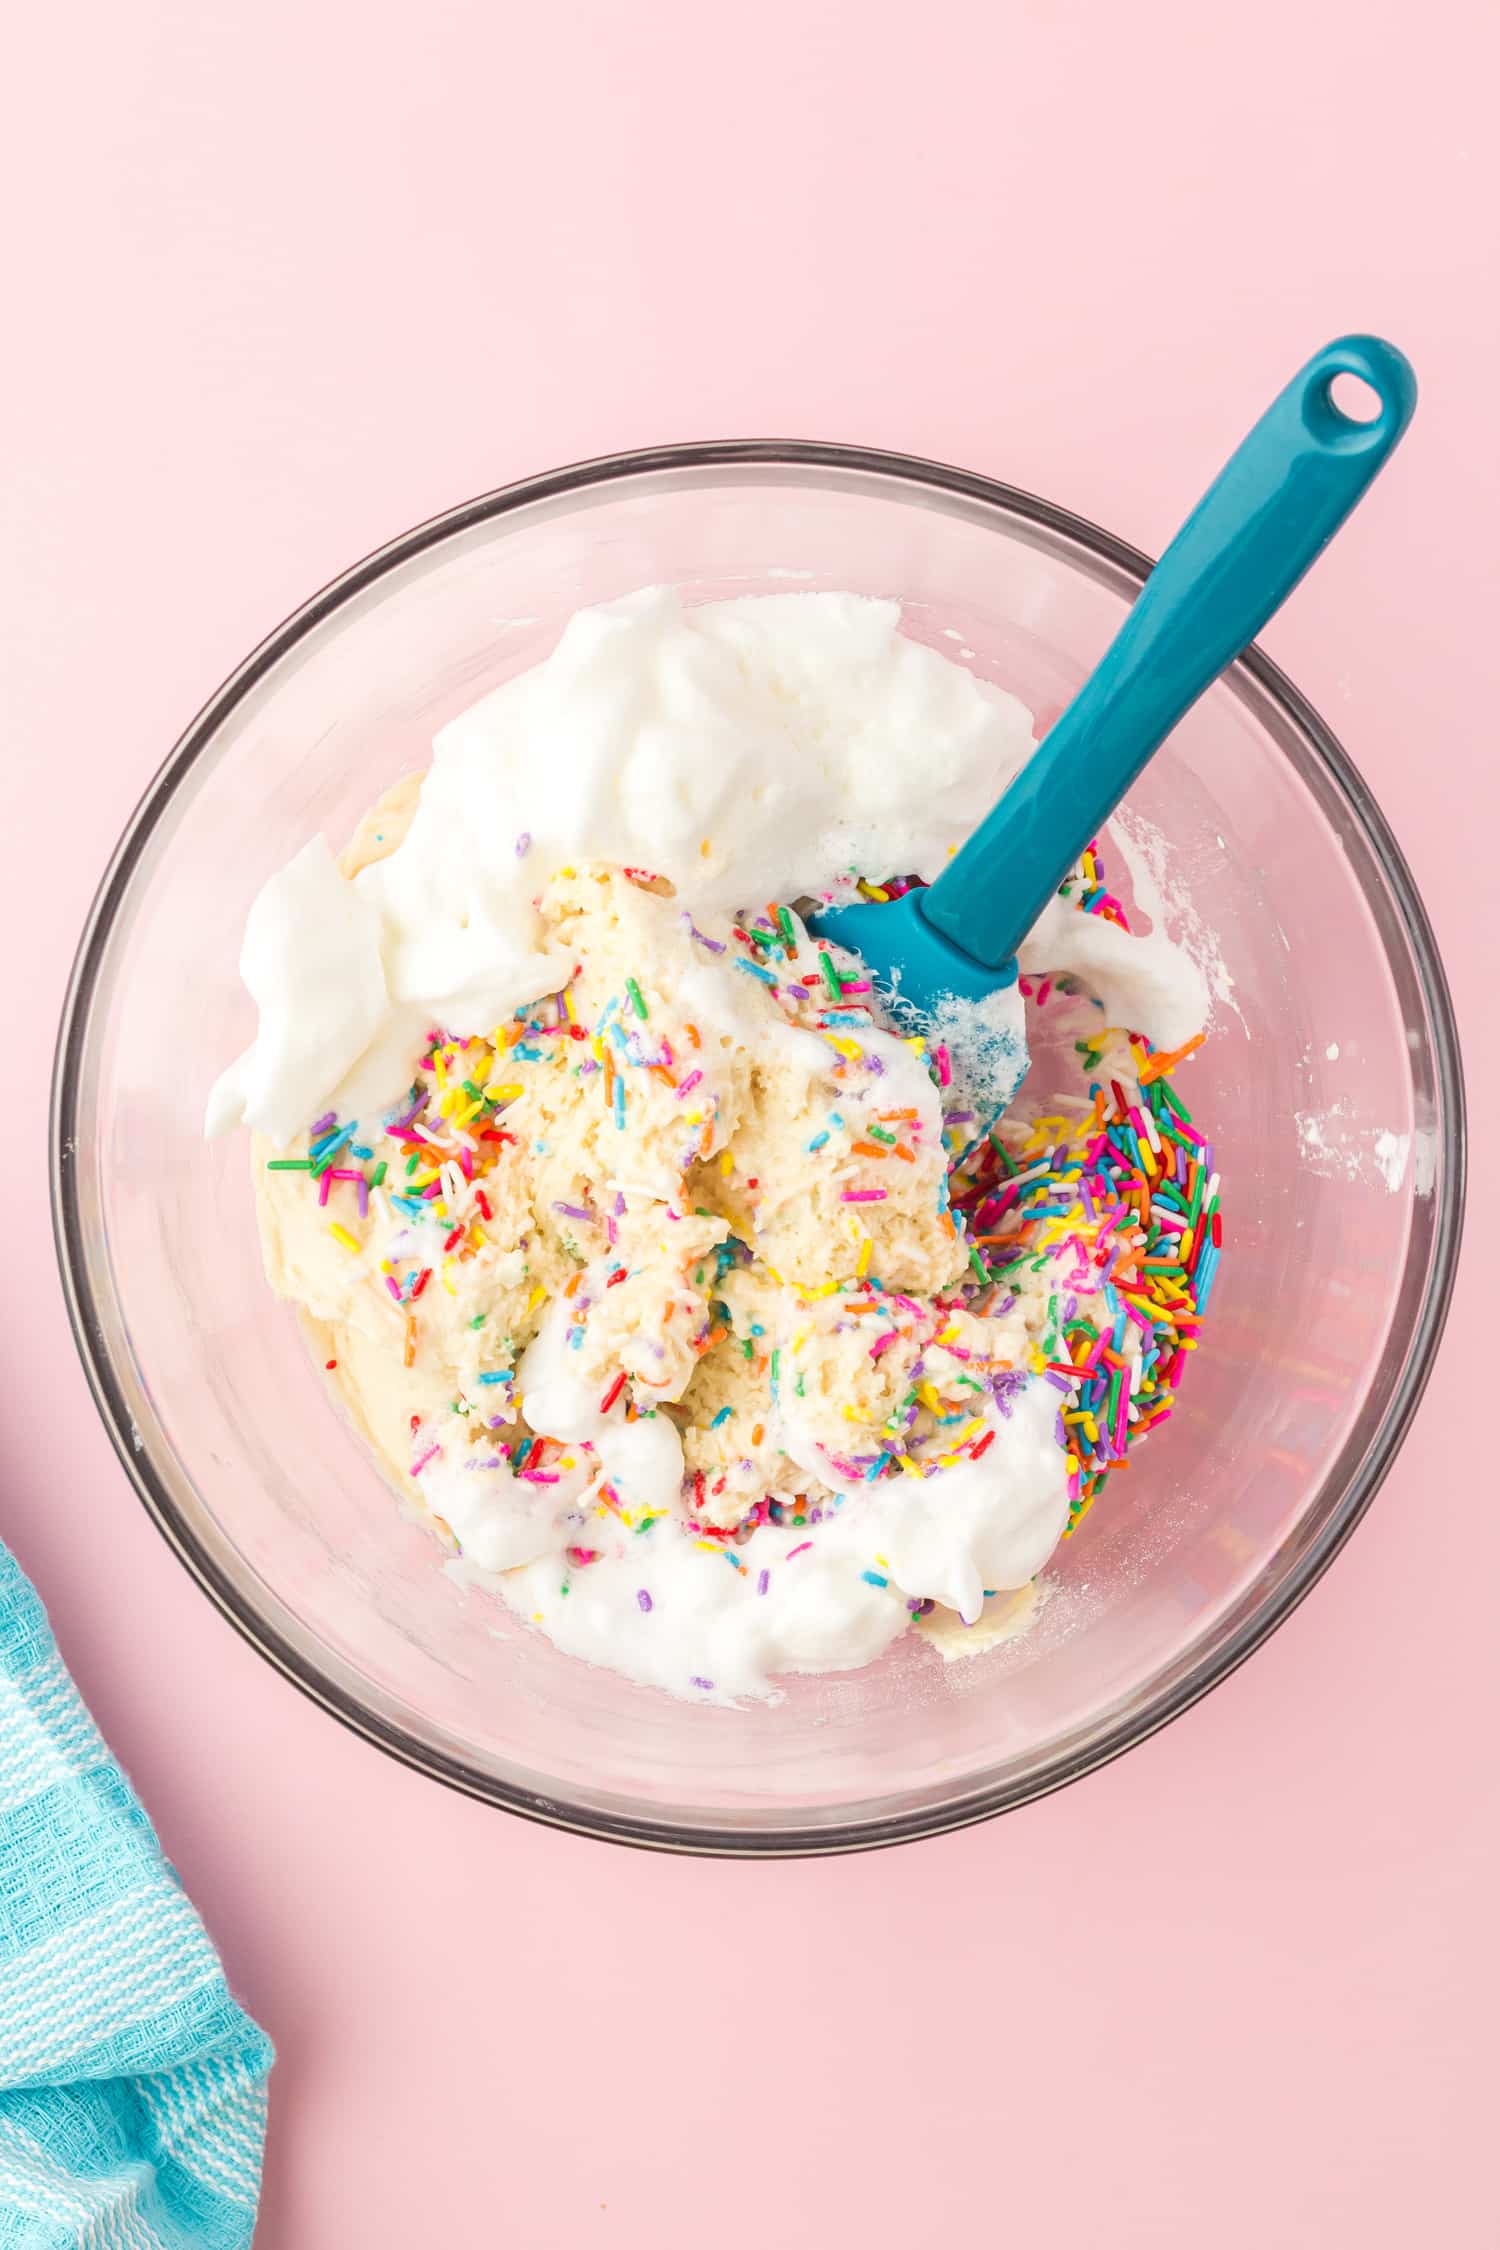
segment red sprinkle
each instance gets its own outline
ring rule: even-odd
[[[626,1380],[625,1370],[621,1369],[601,1401],[599,1411],[603,1414],[608,1414],[620,1395]]]
[[[475,1193],[475,1203],[485,1221],[493,1220],[493,1212],[487,1197],[482,1189],[477,1189]]]
[[[414,1301],[422,1295],[432,1276],[432,1269],[423,1269],[411,1292],[411,1301]]]
[[[993,1428],[986,1432],[982,1438],[971,1450],[970,1459],[977,1459],[982,1456],[993,1442],[996,1434]]]
[[[464,1225],[460,1224],[454,1228],[443,1244],[444,1253],[452,1250],[461,1240],[465,1231]]]
[[[606,1288],[611,1288],[625,1281],[628,1277],[629,1268],[621,1267],[614,1273],[610,1275],[605,1284]]]

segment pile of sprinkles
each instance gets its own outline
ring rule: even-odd
[[[1077,1111],[991,1125],[944,1103],[941,1224],[968,1252],[964,1279],[926,1305],[886,1285],[872,1268],[874,1244],[860,1217],[923,1152],[921,1113],[893,1100],[852,1133],[836,1100],[805,1144],[808,1155],[861,1165],[838,1198],[859,1251],[854,1280],[794,1288],[762,1258],[764,1270],[808,1307],[832,1297],[839,1331],[858,1325],[873,1363],[899,1342],[916,1348],[908,1385],[877,1433],[862,1429],[832,1465],[853,1482],[928,1476],[986,1453],[997,1432],[981,1410],[1034,1375],[1056,1389],[1069,1484],[1069,1536],[1143,1437],[1170,1418],[1212,1294],[1223,1241],[1214,1150],[1169,1081],[1202,1037],[1169,1054],[1105,1021],[1074,1045],[1089,1092]],[[716,1103],[698,1059],[703,1041],[694,1023],[662,1022],[641,974],[628,974],[589,1026],[579,1021],[570,988],[528,1006],[486,1038],[429,1032],[409,1096],[370,1139],[331,1112],[313,1122],[305,1156],[270,1158],[270,1171],[307,1174],[333,1241],[353,1256],[364,1248],[344,1219],[379,1208],[392,1220],[377,1278],[404,1317],[403,1363],[413,1365],[421,1343],[414,1309],[431,1286],[457,1294],[457,1268],[497,1241],[488,1182],[523,1144],[508,1115],[539,1068],[597,1080],[605,1118],[622,1132],[644,1084],[662,1086],[681,1107],[681,1176],[713,1158]],[[840,967],[783,903],[772,902],[718,939],[680,913],[689,940],[766,990],[787,1020],[828,1043],[834,1084],[884,1073],[866,1038],[880,1030],[869,979]],[[556,1484],[586,1449],[528,1433],[517,1419],[514,1366],[496,1363],[450,1405],[486,1449],[473,1457],[536,1485]],[[687,1530],[765,1595],[771,1577],[740,1554],[762,1523],[815,1529],[847,1499],[762,1494],[728,1530],[708,1517],[725,1485],[696,1470],[683,1489]],[[698,1260],[693,1278],[709,1309],[689,1340],[698,1358],[722,1344],[742,1354],[764,1383],[768,1411],[803,1388],[797,1361],[809,1330],[778,1349],[737,1333],[715,1286],[753,1253],[735,1236]],[[604,1290],[630,1277],[614,1250],[625,1199],[551,1204],[579,1268],[567,1286],[579,1346],[591,1304],[581,1285],[588,1262],[605,1251]],[[1038,1274],[1051,1277],[1041,1338],[1022,1367],[967,1350],[955,1316],[1004,1314]],[[1093,845],[1060,889],[1081,910],[1129,926]],[[621,1369],[599,1400],[601,1414],[656,1412]],[[661,1513],[629,1510],[606,1481],[593,1504],[635,1533],[648,1533]],[[954,1078],[945,1049],[905,1038],[943,1095]],[[430,1426],[414,1424],[411,1476],[419,1478],[442,1449]],[[906,879],[858,886],[868,899],[896,898],[914,885]],[[935,1345],[960,1366],[934,1379],[922,1355]],[[1033,1007],[1048,1005],[1054,980],[1021,980]],[[570,1571],[594,1562],[598,1550],[578,1544],[566,1549]],[[646,870],[625,869],[626,878],[660,894],[667,888]],[[512,1338],[486,1337],[497,1363],[514,1358]],[[734,1182],[752,1210],[761,1182]],[[724,1405],[706,1426],[717,1431],[738,1410]],[[639,1615],[652,1615],[655,1597],[641,1585]],[[726,1148],[714,1159],[728,1180],[734,1160]],[[548,1294],[536,1287],[526,1310],[537,1314]]]

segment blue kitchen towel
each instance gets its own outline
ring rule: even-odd
[[[252,2238],[260,2180],[271,2043],[232,2000],[213,1946],[162,1853],[149,1821],[90,1718],[59,1656],[40,1600],[9,1552],[0,1543],[0,2250],[242,2250]]]

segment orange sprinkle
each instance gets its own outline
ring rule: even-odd
[[[677,1084],[676,1078],[665,1065],[657,1064],[648,1065],[649,1074],[662,1080],[670,1087],[675,1088]]]
[[[416,1326],[414,1316],[408,1315],[406,1319],[403,1355],[403,1366],[409,1368],[414,1364],[416,1353]]]
[[[1144,1086],[1159,1077],[1170,1074],[1178,1064],[1189,1056],[1204,1043],[1205,1033],[1200,1032],[1175,1050],[1159,1052],[1151,1056],[1137,1072],[1139,1083]]]
[[[911,1163],[915,1162],[914,1153],[904,1145],[897,1144],[892,1152],[898,1159]]]
[[[876,1112],[876,1117],[878,1122],[906,1121],[916,1120],[918,1113],[913,1107],[885,1112]]]
[[[884,1160],[889,1152],[877,1144],[867,1141],[856,1141],[851,1144],[851,1154],[880,1160]]]
[[[573,1296],[580,1285],[583,1275],[583,1269],[579,1269],[570,1278],[566,1284],[563,1292],[565,1296],[569,1297]]]
[[[684,1031],[694,1049],[701,1049],[701,1036],[695,1024],[689,1022],[684,1024]]]
[[[757,1446],[762,1442],[764,1435],[764,1427],[763,1423],[757,1423],[753,1428],[751,1434],[751,1442],[753,1446]]]

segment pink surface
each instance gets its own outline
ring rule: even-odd
[[[1478,1328],[1477,1278],[1496,1249],[1494,1190],[1479,1185],[1450,1338],[1405,1456],[1345,1557],[1284,1630],[1204,1706],[1103,1775],[1001,1823],[892,1855],[768,1869],[659,1861],[534,1830],[422,1782],[346,1735],[271,1674],[194,1591],[131,1496],[85,1395],[54,1278],[41,1173],[47,1056],[75,936],[112,840],[172,738],[242,652],[309,590],[384,536],[466,494],[566,459],[675,436],[820,435],[927,452],[1050,494],[1151,549],[1284,374],[1329,333],[1373,325],[1412,353],[1425,396],[1401,459],[1266,641],[1342,735],[1391,817],[1431,906],[1461,1010],[1482,1167],[1498,1080],[1482,985],[1494,967],[1492,854],[1474,880],[1477,813],[1494,809],[1497,163],[1490,72],[1470,52],[1479,11],[1434,0],[1388,41],[1368,7],[1051,6],[1040,0],[922,10],[771,0],[750,12],[598,1],[533,10],[141,3],[30,14],[5,148],[12,334],[2,373],[10,528],[0,560],[8,658],[4,1139],[11,1299],[1,1528],[49,1599],[66,1654],[224,1949],[233,1979],[280,2045],[261,2241],[276,2250],[416,2244],[911,2245],[964,2226],[1059,2246],[1470,2243],[1492,2224],[1487,2036],[1494,1999],[1496,1585],[1500,1527],[1480,1446],[1494,1359]]]

